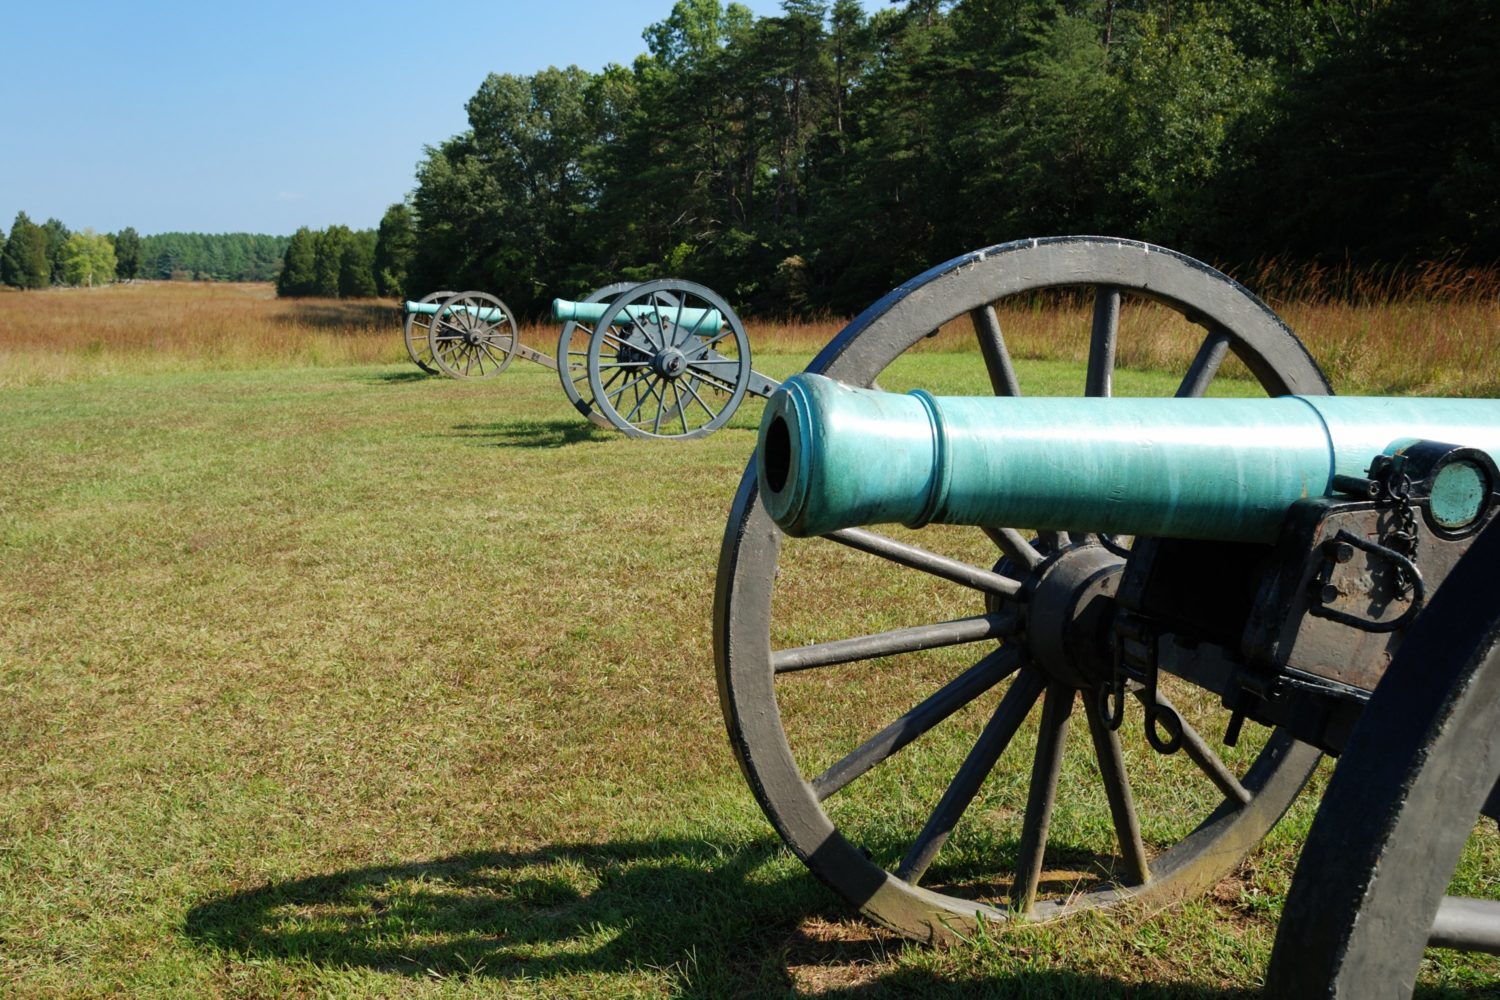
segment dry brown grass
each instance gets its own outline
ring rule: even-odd
[[[55,289],[27,292],[0,290],[0,385],[68,381],[124,372],[254,368],[278,365],[309,366],[394,362],[405,354],[394,332],[398,323],[393,301],[278,300],[270,284],[137,282],[97,289]]]
[[[329,366],[404,362],[395,301],[277,300],[270,285],[142,282],[95,290],[0,291],[0,386],[71,381],[127,372]],[[1402,278],[1323,272],[1304,273],[1298,284],[1268,264],[1259,276],[1271,287],[1299,296],[1272,302],[1341,392],[1500,395],[1500,276],[1437,264]],[[999,315],[1014,357],[1083,362],[1088,347],[1089,305],[1065,294],[1003,304]],[[1118,361],[1128,368],[1179,371],[1187,365],[1203,334],[1172,311],[1139,301],[1123,312]],[[812,355],[838,333],[845,321],[830,317],[808,322],[756,318],[747,324],[757,352]],[[974,341],[966,320],[951,324],[920,349],[947,351],[968,349]],[[555,327],[543,324],[522,328],[523,343],[550,352]]]

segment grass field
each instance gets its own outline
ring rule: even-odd
[[[1157,913],[1131,912],[1000,932],[948,950],[913,946],[868,927],[781,848],[731,759],[717,705],[709,624],[715,562],[731,495],[753,445],[760,404],[748,404],[728,428],[700,442],[641,442],[590,427],[568,408],[552,372],[520,363],[493,384],[427,378],[403,360],[390,307],[275,303],[253,287],[136,288],[1,296],[0,301],[0,740],[0,993],[15,996],[405,996],[1254,997],[1312,799],[1306,796],[1243,870],[1206,896]],[[943,588],[865,593],[855,565],[838,558],[787,575],[796,607],[782,627],[850,634],[878,618],[941,611],[953,598]],[[850,703],[815,685],[787,695],[793,725],[825,728],[831,746],[905,697],[869,678]],[[1492,996],[1500,963],[1433,952],[1423,975],[1428,996]],[[972,718],[892,780],[910,812],[952,772]],[[976,358],[942,336],[894,377],[962,388],[974,383]],[[1182,807],[1165,766],[1143,750],[1130,764],[1164,838]],[[755,367],[780,378],[806,364],[817,332],[767,330]],[[1076,392],[1082,369],[1070,358],[1019,363],[1030,391]],[[1003,813],[1026,778],[1028,755],[1007,755],[992,781],[988,813]],[[1097,842],[1081,801],[1059,807],[1059,836],[1085,853]],[[1475,835],[1462,877],[1473,887],[1494,872],[1500,836]],[[1172,377],[1131,369],[1118,379],[1123,392],[1162,392]],[[879,809],[853,804],[849,823],[878,824]],[[89,325],[103,303],[111,325]]]

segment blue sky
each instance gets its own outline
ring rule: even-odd
[[[72,228],[112,231],[131,225],[143,234],[170,231],[291,233],[298,225],[374,227],[385,207],[409,192],[422,149],[466,128],[463,107],[488,72],[528,73],[554,63],[596,70],[611,61],[627,64],[645,48],[640,32],[669,13],[673,0],[532,0],[435,0],[429,3],[233,2],[18,2],[0,14],[0,69],[7,84],[0,92],[0,229],[8,230],[18,209],[40,222],[53,215]],[[760,16],[779,14],[780,0],[742,0]],[[870,11],[886,5],[882,0],[863,0]]]

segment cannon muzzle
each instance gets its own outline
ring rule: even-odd
[[[626,305],[623,310],[633,321],[649,320],[658,325],[670,323],[693,335],[708,336],[717,333],[724,325],[723,315],[716,309],[692,308],[673,308],[669,306],[643,303]],[[553,300],[552,311],[555,320],[596,324],[603,318],[612,303],[604,302],[581,302],[558,298]]]
[[[1293,396],[1249,399],[935,397],[919,389],[905,395],[854,388],[815,374],[792,377],[770,398],[762,422],[756,461],[760,492],[772,517],[789,535],[804,536],[877,523],[989,525],[1234,541],[1274,542],[1289,506],[1301,498],[1332,495],[1335,476],[1363,476],[1374,457],[1419,439],[1469,446],[1500,455],[1500,400]]]

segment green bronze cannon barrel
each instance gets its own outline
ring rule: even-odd
[[[462,310],[475,316],[483,322],[496,323],[504,321],[507,317],[501,309],[491,307],[451,306],[448,311],[452,313]],[[402,305],[405,314],[436,315],[443,304],[442,300],[428,301],[407,301]]]
[[[906,395],[854,388],[821,376],[805,374],[790,379],[772,397],[763,416],[756,462],[760,491],[773,518],[788,534],[804,536],[878,523],[991,525],[1236,541],[1274,542],[1289,505],[1303,497],[1331,495],[1335,475],[1363,476],[1374,456],[1417,438],[1462,445],[1500,455],[1500,400],[1290,396],[1268,399],[1234,399],[935,397],[919,389]]]
[[[654,315],[692,334],[706,336],[716,333],[724,326],[724,317],[718,309],[688,308],[677,309],[666,305],[644,304],[630,304],[622,310],[634,320],[638,321]],[[608,302],[580,302],[558,298],[553,300],[552,309],[554,320],[598,324],[612,304]]]

